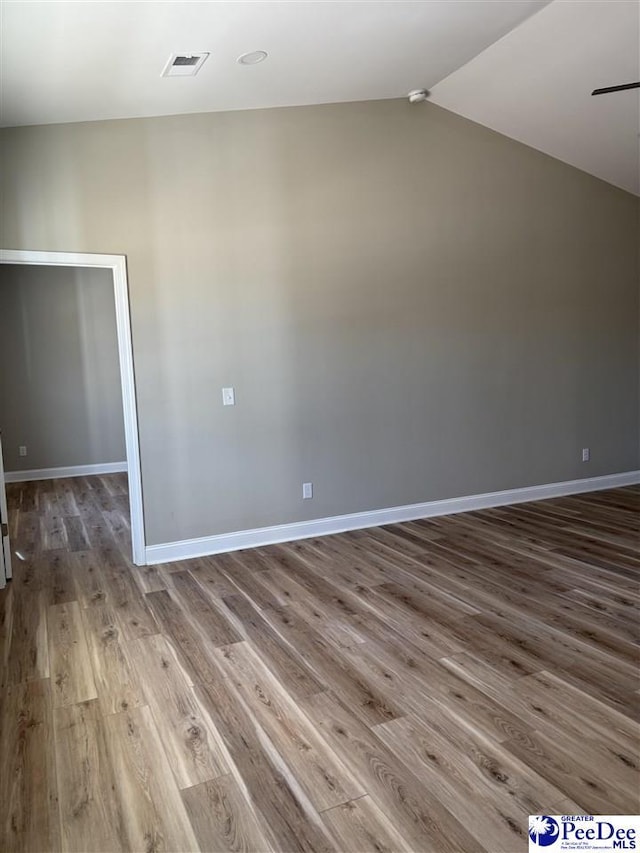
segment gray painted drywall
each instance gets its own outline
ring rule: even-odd
[[[109,270],[0,264],[0,427],[2,431],[5,469],[9,471],[62,467],[122,461],[126,459],[112,275]],[[19,445],[27,446],[27,457],[19,457]]]
[[[127,254],[147,539],[152,544],[292,521],[635,469],[638,465],[638,198],[431,104],[414,107],[401,100],[8,129],[2,132],[2,247]],[[220,388],[235,385],[237,406],[222,408]],[[314,500],[301,501],[301,482],[314,482]],[[591,447],[592,462],[580,462],[582,446]]]

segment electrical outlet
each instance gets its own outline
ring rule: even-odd
[[[313,499],[313,484],[309,482],[310,483],[303,483],[303,491],[302,495],[303,499]]]
[[[590,449],[587,447],[582,449],[582,462],[586,462],[590,461]]]
[[[27,447],[25,446],[19,446],[19,456],[22,457],[26,457],[27,455]]]
[[[235,406],[235,392],[233,387],[222,388],[222,397],[224,406]]]

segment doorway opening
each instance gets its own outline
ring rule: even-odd
[[[122,398],[130,512],[132,552],[132,560],[135,565],[146,564],[143,508],[137,412],[126,263],[125,255],[7,250],[1,249],[0,254],[0,264],[22,264],[32,266],[56,266],[105,269],[112,273],[119,366]]]

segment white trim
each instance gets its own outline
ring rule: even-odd
[[[280,525],[149,546],[146,549],[146,563],[153,564],[195,558],[213,554],[348,531],[387,524],[550,498],[635,484],[640,483],[640,470],[589,478],[581,479],[441,500]]]
[[[0,569],[0,589],[4,588],[7,580],[12,578],[11,546],[8,533],[4,536],[0,531],[0,550],[2,557],[2,566]],[[9,520],[5,488],[6,478],[3,463],[3,453],[1,435],[0,430],[0,522],[6,523],[8,531]]]
[[[135,384],[130,319],[126,259],[125,255],[12,250],[0,249],[0,263],[58,266],[75,266],[110,269],[113,277],[117,333],[123,405],[125,438],[129,486],[133,563],[143,566],[145,558],[145,546],[144,523]]]
[[[74,466],[13,471],[5,473],[5,482],[12,483],[67,478],[124,472],[128,470],[126,461],[120,462],[102,463]]]

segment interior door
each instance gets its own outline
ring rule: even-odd
[[[8,515],[5,485],[4,468],[2,448],[1,432],[0,434],[0,514],[1,536],[0,561],[0,588],[4,587],[7,580],[12,577],[11,560],[11,551],[9,537]]]

